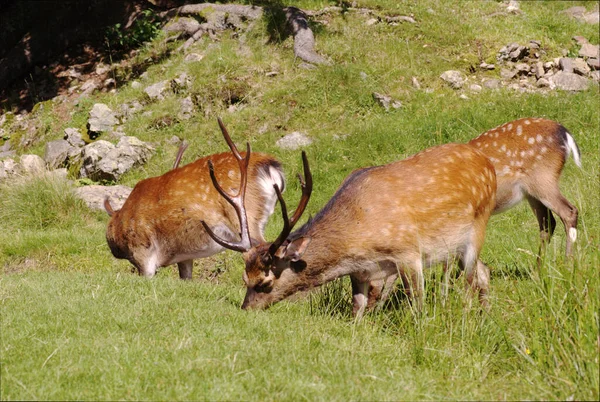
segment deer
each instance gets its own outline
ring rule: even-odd
[[[344,276],[351,276],[353,316],[360,317],[380,295],[376,294],[383,286],[377,286],[395,279],[401,269],[410,278],[411,296],[418,308],[422,307],[424,286],[423,269],[434,264],[457,258],[465,274],[468,288],[477,293],[482,306],[488,306],[489,270],[478,258],[484,241],[487,222],[495,206],[496,178],[493,164],[480,152],[467,144],[447,144],[427,149],[406,159],[381,166],[361,168],[350,174],[323,208],[296,231],[292,231],[308,204],[312,192],[313,182],[306,154],[302,152],[304,176],[299,176],[302,193],[298,206],[290,219],[282,193],[274,186],[282,211],[283,229],[275,241],[252,244],[249,238],[243,194],[229,195],[219,182],[213,167],[209,164],[210,174],[214,187],[236,210],[242,232],[241,239],[234,241],[218,236],[218,228],[203,220],[202,225],[214,241],[223,247],[242,253],[245,264],[243,278],[247,290],[241,309],[264,309],[298,292],[309,290]],[[240,160],[240,167],[248,161]]]
[[[104,201],[105,208],[110,217],[106,232],[107,243],[114,257],[129,260],[140,276],[153,277],[158,268],[177,263],[180,279],[192,279],[193,259],[208,257],[225,249],[211,239],[200,222],[208,222],[216,233],[224,239],[234,239],[240,231],[240,225],[235,211],[218,193],[212,184],[207,168],[209,164],[219,168],[218,179],[228,191],[242,191],[246,193],[247,215],[243,230],[254,242],[264,242],[264,229],[270,215],[274,212],[277,196],[274,186],[285,189],[285,178],[281,163],[272,156],[260,153],[251,153],[249,143],[246,152],[239,152],[220,118],[218,124],[231,152],[220,153],[204,157],[179,168],[181,157],[187,145],[181,145],[172,170],[160,176],[148,178],[138,182],[120,210],[114,210],[107,197]],[[246,158],[244,174],[239,170],[238,158]]]
[[[537,258],[539,266],[546,247],[556,227],[556,221],[552,213],[553,212],[560,218],[565,228],[566,236],[566,256],[572,256],[573,245],[577,238],[578,209],[564,197],[559,188],[559,179],[567,159],[571,154],[576,165],[581,168],[581,158],[579,148],[573,137],[564,126],[555,121],[541,118],[524,118],[505,123],[485,132],[468,142],[487,156],[495,167],[498,185],[496,206],[493,213],[497,214],[508,210],[520,203],[523,199],[527,200],[537,219],[539,227],[541,242]]]
[[[496,204],[492,214],[498,214],[506,211],[520,203],[523,199],[527,200],[538,221],[541,241],[536,260],[539,269],[546,247],[556,227],[556,221],[552,212],[559,216],[563,223],[567,237],[565,255],[571,257],[573,245],[577,237],[578,209],[562,195],[559,186],[559,179],[567,158],[571,154],[577,166],[581,168],[581,158],[579,148],[573,137],[564,126],[555,121],[541,118],[523,118],[502,124],[479,135],[467,143],[485,154],[494,166],[497,179]],[[371,282],[369,306],[378,302],[382,304],[391,292],[396,278],[390,277],[387,281]],[[447,290],[449,279],[449,265],[444,263],[444,276],[442,290],[443,297],[447,297]],[[400,271],[404,292],[410,294],[407,277]]]

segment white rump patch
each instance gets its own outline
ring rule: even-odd
[[[567,156],[571,153],[575,162],[578,167],[581,167],[581,160],[579,151],[574,139],[567,131],[566,135],[567,139]]]

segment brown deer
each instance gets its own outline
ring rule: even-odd
[[[559,123],[551,120],[539,118],[524,118],[503,124],[483,133],[469,142],[487,156],[495,167],[498,185],[496,206],[494,214],[508,210],[526,198],[537,218],[540,230],[541,243],[538,258],[538,265],[546,245],[553,233],[556,225],[552,212],[558,215],[564,224],[566,235],[566,255],[570,256],[577,237],[577,229],[578,209],[562,195],[559,186],[559,179],[567,158],[571,154],[577,166],[582,167],[579,149],[572,135]]]
[[[428,149],[404,160],[381,166],[359,169],[349,175],[323,209],[296,231],[291,232],[306,207],[312,191],[312,180],[306,155],[302,153],[305,181],[300,176],[302,195],[299,205],[290,220],[287,214],[287,208],[279,190],[275,188],[282,210],[284,226],[278,238],[272,243],[262,242],[251,247],[244,241],[234,242],[221,238],[209,222],[202,222],[210,236],[223,247],[242,252],[246,266],[244,275],[247,291],[242,308],[265,308],[297,292],[312,288],[346,275],[351,276],[354,314],[359,316],[377,296],[369,294],[382,288],[370,285],[385,283],[396,278],[400,269],[409,273],[412,295],[418,306],[422,305],[423,291],[423,268],[439,262],[445,262],[456,257],[465,271],[468,284],[479,292],[480,301],[486,306],[490,271],[478,259],[485,235],[485,227],[495,205],[496,180],[493,166],[485,156],[474,148],[464,144],[448,144]],[[245,208],[239,197],[228,196],[211,168],[211,177],[216,188],[236,208],[243,232],[249,230],[244,225]]]
[[[116,258],[128,259],[141,275],[152,277],[158,268],[177,263],[181,279],[192,279],[193,259],[207,257],[223,250],[221,246],[213,241],[203,228],[201,221],[208,222],[216,233],[227,239],[236,239],[241,228],[234,209],[220,196],[212,185],[207,167],[213,163],[219,170],[218,179],[228,191],[239,191],[245,195],[248,214],[243,233],[249,235],[244,241],[264,242],[263,231],[269,216],[273,213],[277,198],[274,186],[284,188],[285,180],[280,161],[266,154],[253,153],[250,159],[250,145],[245,152],[239,153],[222,122],[218,119],[221,130],[232,152],[207,156],[182,167],[178,167],[185,145],[180,147],[173,169],[163,175],[143,180],[136,185],[121,209],[115,212],[106,198],[105,207],[111,218],[108,224],[106,236],[109,247]]]

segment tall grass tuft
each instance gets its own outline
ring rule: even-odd
[[[73,184],[55,175],[43,175],[38,177],[23,176],[0,185],[0,228],[7,230],[29,229],[34,230],[57,229],[65,229],[84,224],[94,217],[94,213],[73,193]]]

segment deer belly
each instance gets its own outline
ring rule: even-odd
[[[503,212],[513,207],[522,201],[524,196],[524,193],[519,183],[513,183],[506,185],[498,184],[496,206],[493,212],[495,214]]]

